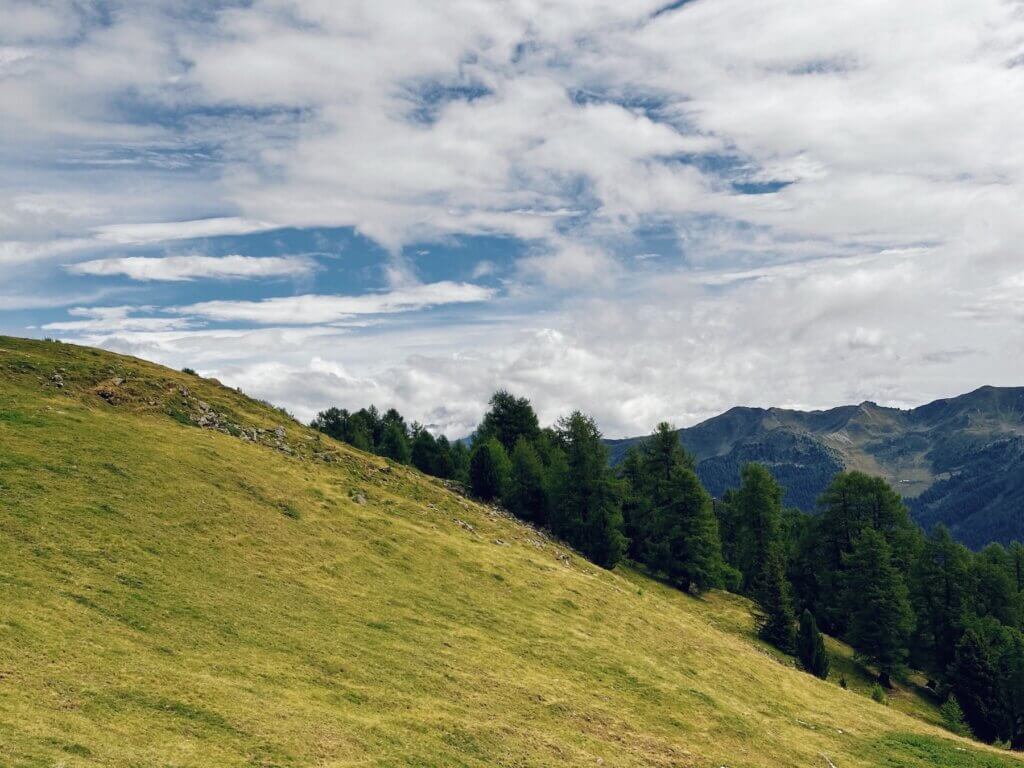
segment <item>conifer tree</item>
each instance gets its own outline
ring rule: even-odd
[[[397,421],[390,421],[384,429],[379,450],[380,455],[402,464],[409,464],[411,457],[411,452],[408,437],[402,425]]]
[[[534,441],[540,434],[538,419],[528,398],[517,398],[505,390],[499,390],[491,397],[489,410],[485,415],[477,431],[475,441],[485,441],[492,438],[501,443],[507,455],[511,455],[518,440],[524,438],[529,441]]]
[[[470,453],[466,445],[463,441],[459,440],[451,444],[449,453],[452,466],[451,478],[465,485],[469,486],[469,475]]]
[[[451,444],[445,435],[441,434],[436,440],[437,447],[438,451],[437,466],[438,471],[435,476],[447,479],[454,478],[455,468],[451,453]]]
[[[1017,541],[1012,541],[1008,548],[1008,556],[1011,576],[1015,589],[1018,593],[1024,591],[1024,545]]]
[[[493,438],[482,442],[475,442],[470,461],[469,472],[471,489],[473,494],[484,501],[490,501],[500,497],[505,489],[509,473],[509,461],[502,444]]]
[[[763,564],[761,573],[755,583],[755,598],[757,602],[755,613],[759,636],[764,640],[787,652],[792,652],[794,644],[794,616],[788,584],[785,577],[784,564],[780,548],[772,546]]]
[[[553,505],[551,523],[555,532],[577,547],[594,562],[606,568],[612,568],[620,560],[627,544],[622,529],[621,500],[617,485],[607,465],[607,452],[593,419],[577,411],[559,421],[557,428],[558,439],[565,453],[565,476],[559,487],[557,502]]]
[[[700,483],[695,473],[686,467],[677,465],[666,483],[659,483],[662,498],[656,498],[651,513],[650,530],[646,560],[654,570],[663,572],[684,591],[694,590],[701,592],[721,584],[723,566],[717,520],[714,515],[711,499]]]
[[[624,532],[628,539],[627,555],[636,562],[642,562],[648,549],[651,523],[651,501],[645,489],[645,469],[640,450],[631,446],[618,468],[619,476],[624,480],[626,488],[623,499],[622,509],[624,522]]]
[[[889,546],[881,533],[868,526],[854,542],[853,549],[847,560],[847,594],[849,599],[850,623],[847,638],[860,657],[878,667],[880,684],[891,687],[890,677],[902,668],[907,654],[907,640],[913,628],[913,617],[902,576],[893,564]]]
[[[954,693],[963,711],[965,720],[977,738],[990,743],[1000,736],[1000,701],[998,671],[989,646],[974,627],[967,629],[957,646],[950,674]]]
[[[945,526],[939,524],[929,535],[911,571],[911,598],[917,620],[912,646],[912,661],[937,676],[943,675],[953,657],[957,643],[963,633],[969,599],[969,566],[970,554],[965,548],[954,541]]]
[[[734,509],[733,518],[740,527],[738,546],[738,566],[743,574],[744,588],[749,592],[762,573],[773,548],[778,545],[780,538],[780,529],[782,489],[767,469],[762,464],[748,463],[741,469],[741,486],[730,499]]]
[[[444,461],[440,447],[437,442],[427,429],[419,425],[414,425],[414,435],[411,446],[411,462],[414,467],[427,474],[437,477],[447,477]]]
[[[546,524],[547,502],[545,488],[545,478],[544,467],[532,443],[522,437],[516,443],[511,458],[511,467],[509,480],[504,497],[505,506],[517,517],[539,524]]]
[[[918,548],[919,531],[913,524],[899,495],[882,479],[856,471],[838,473],[818,501],[820,513],[815,522],[815,535],[813,539],[815,583],[814,614],[825,628],[838,635],[845,635],[850,617],[845,598],[847,558],[862,531],[869,529],[881,533],[893,554],[891,561],[905,577],[909,572],[911,562]]]
[[[808,672],[822,679],[827,679],[830,667],[830,660],[824,644],[824,640],[812,613],[805,609],[801,615],[797,640],[797,654],[803,668]]]

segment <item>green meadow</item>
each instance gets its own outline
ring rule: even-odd
[[[5,766],[759,766],[959,766],[974,768],[1020,765],[1016,757],[943,731],[935,704],[915,676],[898,684],[887,707],[869,699],[870,679],[844,646],[830,641],[832,678],[821,682],[756,640],[748,603],[726,593],[689,597],[627,567],[606,572],[499,510],[473,503],[438,481],[324,438],[275,409],[211,381],[130,358],[68,345],[0,337],[0,765]]]

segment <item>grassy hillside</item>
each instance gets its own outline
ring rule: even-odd
[[[602,572],[531,529],[449,492],[437,482],[322,439],[278,412],[209,381],[94,350],[0,337],[0,765],[7,766],[738,766],[1019,766],[1013,757],[958,739],[901,709],[935,718],[931,705],[905,690],[889,708],[801,673],[753,641],[746,604],[728,594],[692,599],[626,569]],[[850,667],[852,688],[865,684]]]

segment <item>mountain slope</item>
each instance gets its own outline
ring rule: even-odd
[[[782,409],[737,408],[679,432],[681,441],[696,457],[701,478],[715,496],[738,484],[740,466],[749,461],[765,462],[787,490],[785,503],[810,511],[833,475],[842,469],[859,469],[885,478],[907,498],[913,515],[927,527],[943,521],[961,541],[976,548],[994,540],[1024,539],[1024,388],[984,387],[970,393],[908,410],[882,407],[870,402],[822,411],[806,412]],[[613,461],[619,461],[627,449],[644,438],[609,441]]]
[[[428,478],[321,438],[275,411],[216,384],[139,361],[79,347],[0,338],[0,765],[348,766],[359,765],[482,766],[814,766],[1018,766],[1012,757],[951,736],[899,709],[935,716],[933,708],[904,689],[890,708],[792,669],[753,641],[747,605],[725,594],[697,601],[626,569],[605,573],[501,512],[466,501]]]

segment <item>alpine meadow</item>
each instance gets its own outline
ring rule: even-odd
[[[849,646],[824,638],[833,665],[825,681],[799,668],[795,659],[759,639],[749,601],[725,591],[684,594],[678,570],[655,579],[646,565],[601,568],[539,528],[451,490],[445,482],[334,440],[215,382],[128,358],[64,344],[2,338],[0,344],[3,623],[0,639],[2,762],[13,765],[352,765],[363,763],[422,765],[821,765],[826,758],[841,766],[1015,766],[1017,760],[951,731],[920,674],[895,679],[882,705],[869,699],[876,671],[859,663]],[[666,444],[660,467],[673,485],[688,486],[678,447]],[[694,484],[697,506],[710,511],[709,498]]]
[[[0,768],[1024,768],[1024,0],[75,0],[0,0]]]

